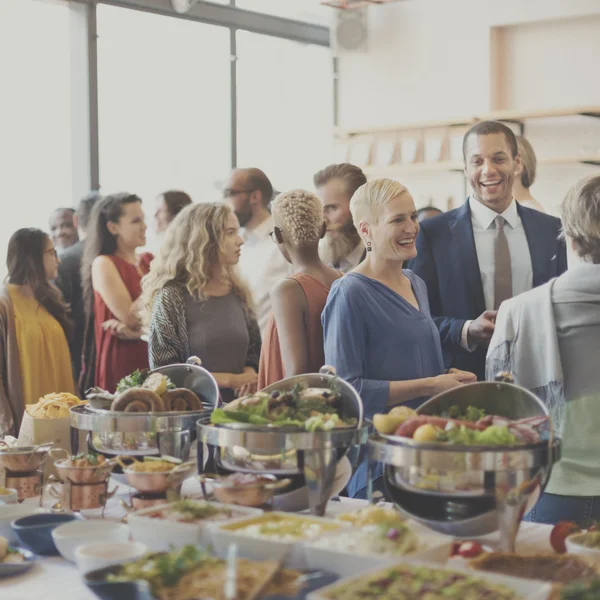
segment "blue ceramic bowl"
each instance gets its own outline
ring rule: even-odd
[[[53,513],[45,513],[26,516],[16,520],[11,523],[12,528],[16,536],[21,543],[36,554],[43,555],[59,555],[51,534],[54,529],[62,524],[78,519],[79,517],[73,514]]]

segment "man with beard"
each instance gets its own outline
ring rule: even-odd
[[[56,249],[60,252],[75,244],[79,241],[77,226],[74,220],[76,211],[72,208],[59,208],[54,211],[50,217],[49,222],[49,226],[52,240]]]
[[[290,267],[279,251],[276,244],[269,238],[274,226],[269,207],[273,194],[272,184],[264,172],[256,168],[233,169],[224,190],[224,200],[228,202],[234,211],[242,228],[241,234],[244,239],[239,265],[240,271],[250,286],[255,303],[257,319],[263,338],[271,312],[270,292],[273,286],[290,272]]]
[[[365,258],[366,250],[353,222],[349,207],[351,198],[356,190],[367,181],[365,176],[360,168],[348,163],[331,165],[316,173],[313,178],[316,191],[322,202],[324,218],[327,225],[327,232],[320,245],[320,253],[323,261],[333,267],[345,273],[352,270]]]

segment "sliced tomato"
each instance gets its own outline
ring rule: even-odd
[[[581,531],[580,527],[574,522],[559,522],[553,528],[550,535],[550,543],[555,552],[559,554],[566,553],[566,549],[565,540],[568,536]]]

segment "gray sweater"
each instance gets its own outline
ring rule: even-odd
[[[260,333],[255,317],[249,316],[238,296],[232,293],[221,297],[210,297],[202,301],[192,298],[183,286],[175,284],[167,284],[157,295],[154,301],[150,326],[148,346],[150,367],[153,369],[161,366],[178,363],[185,363],[190,356],[199,356],[205,369],[214,372],[241,374],[245,366],[251,366],[258,372],[261,343]],[[221,390],[224,402],[233,399],[233,393],[229,390]]]

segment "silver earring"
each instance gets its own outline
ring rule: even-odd
[[[372,242],[368,241],[367,240],[366,247],[367,252],[370,252],[372,250],[371,243]]]

